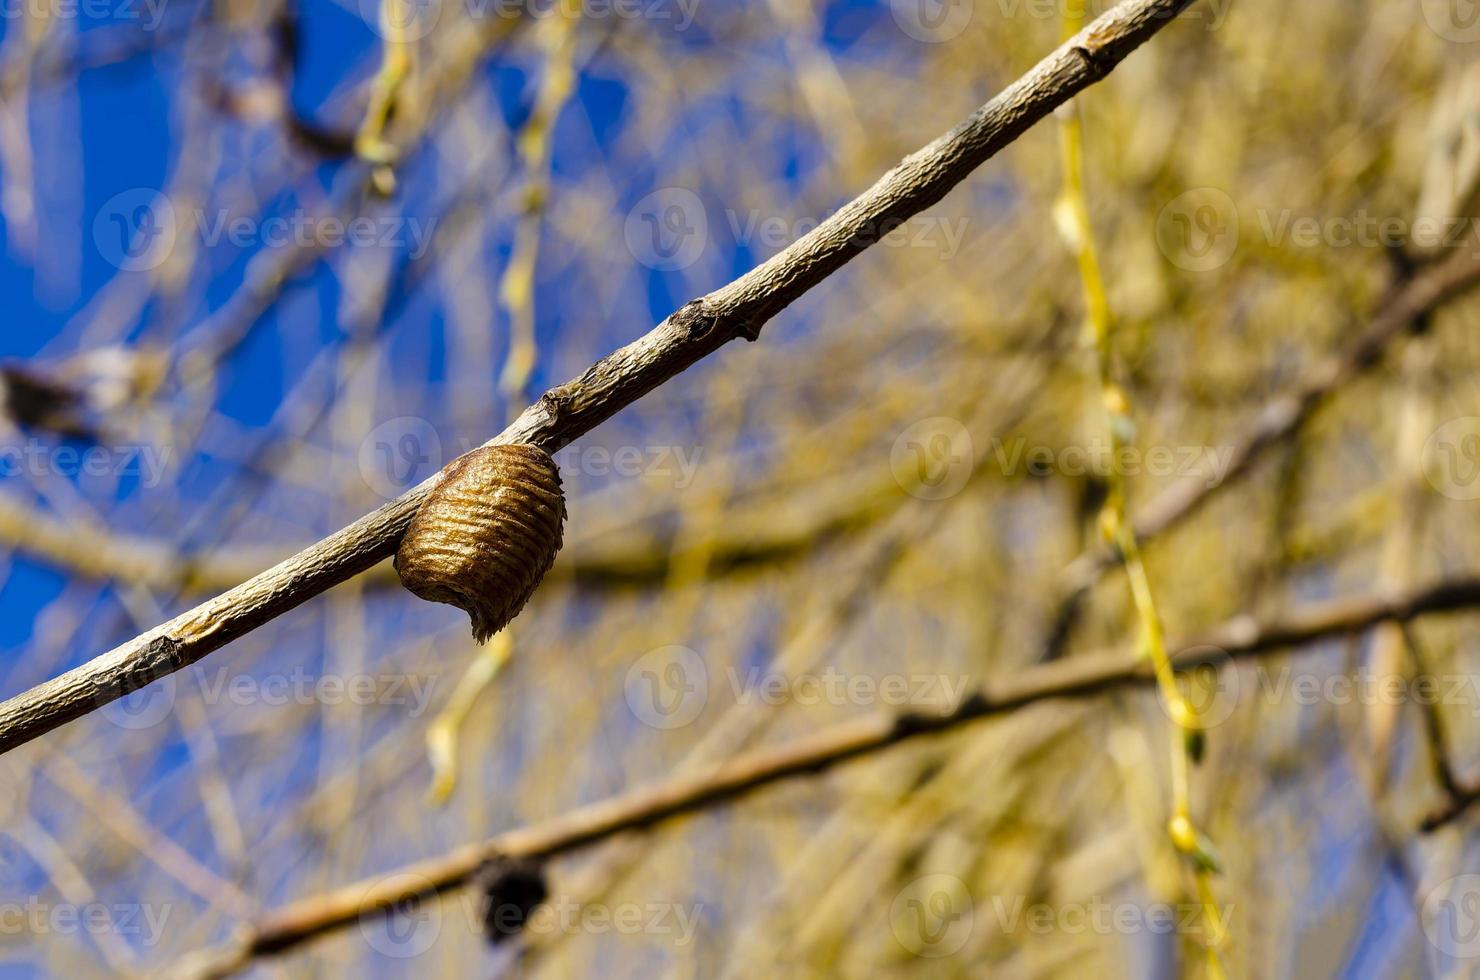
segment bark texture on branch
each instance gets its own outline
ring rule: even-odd
[[[525,443],[552,453],[736,337],[755,340],[768,320],[911,216],[939,200],[974,169],[1066,101],[1110,72],[1117,64],[1189,6],[1192,0],[1127,0],[1102,15],[949,132],[903,160],[867,190],[804,237],[739,279],[681,307],[646,335],[602,359],[577,378],[548,391],[487,445]],[[0,704],[0,753],[14,748],[188,665],[390,556],[438,477],[432,479],[282,563],[77,668]]]

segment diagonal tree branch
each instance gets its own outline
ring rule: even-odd
[[[972,171],[1068,99],[1099,80],[1188,6],[1192,0],[1127,0],[1101,16],[949,132],[908,157],[858,197],[797,242],[737,280],[680,308],[647,334],[603,359],[577,378],[547,392],[489,444],[529,443],[554,452],[736,337],[754,340],[772,317],[904,221],[939,200]],[[392,555],[412,517],[439,477],[435,476],[394,501],[248,581],[85,664],[0,704],[0,752],[8,751],[193,662]]]
[[[1350,346],[1317,364],[1293,389],[1270,401],[1235,441],[1230,462],[1220,480],[1174,484],[1150,501],[1135,520],[1136,539],[1145,543],[1173,529],[1224,488],[1248,475],[1268,450],[1296,432],[1333,393],[1380,362],[1387,350],[1401,337],[1421,328],[1434,310],[1480,283],[1480,253],[1473,246],[1458,249],[1452,257],[1414,274],[1388,295]],[[1097,547],[1082,554],[1063,569],[1052,629],[1040,659],[1054,660],[1062,653],[1084,600],[1103,574],[1120,564],[1119,553],[1107,547]]]
[[[1480,785],[1470,787],[1461,787],[1446,800],[1446,802],[1426,816],[1419,828],[1426,834],[1432,833],[1452,822],[1457,820],[1480,801]]]
[[[951,711],[939,713],[874,713],[779,745],[748,751],[705,770],[687,773],[573,810],[542,823],[512,830],[366,880],[293,902],[263,915],[229,946],[195,954],[180,961],[178,974],[196,978],[228,976],[245,968],[255,958],[288,950],[338,928],[379,915],[400,904],[464,887],[485,862],[507,859],[545,859],[733,799],[780,780],[819,772],[921,736],[939,733],[1048,700],[1085,697],[1156,681],[1150,662],[1133,654],[1107,651],[1039,665],[977,689]],[[1197,639],[1178,645],[1172,662],[1183,669],[1205,664],[1220,668],[1230,659],[1273,653],[1328,637],[1358,632],[1385,621],[1405,623],[1422,615],[1480,607],[1480,579],[1457,579],[1402,595],[1339,599],[1313,604],[1281,619],[1261,622],[1248,617],[1236,617]]]

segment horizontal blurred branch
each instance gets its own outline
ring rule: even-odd
[[[383,875],[293,902],[261,917],[230,946],[189,956],[180,963],[180,975],[201,978],[227,976],[246,967],[256,957],[288,950],[315,937],[410,901],[459,888],[486,862],[502,859],[545,859],[731,799],[785,778],[815,773],[920,736],[948,731],[975,721],[1048,700],[1085,697],[1156,680],[1150,661],[1137,655],[1106,651],[1027,668],[1011,678],[986,685],[967,695],[954,710],[938,714],[881,712],[823,729],[810,736],[740,754],[720,764],[575,809],[543,823],[511,831]],[[1197,639],[1177,644],[1172,660],[1179,670],[1206,664],[1219,669],[1231,658],[1274,653],[1324,638],[1357,632],[1385,621],[1407,622],[1420,615],[1480,607],[1480,579],[1457,579],[1404,595],[1342,599],[1313,604],[1284,618],[1264,621],[1238,616]]]
[[[1389,293],[1352,345],[1314,368],[1290,390],[1269,403],[1246,429],[1230,437],[1231,463],[1221,478],[1173,486],[1145,506],[1137,523],[1138,539],[1147,542],[1170,530],[1220,492],[1248,475],[1267,450],[1289,438],[1333,392],[1380,361],[1387,349],[1450,300],[1480,284],[1480,250],[1460,249],[1449,261],[1426,268]],[[85,577],[132,581],[160,589],[198,593],[222,591],[259,573],[277,556],[262,549],[218,549],[208,553],[181,552],[164,540],[78,526],[0,495],[0,543]],[[752,515],[743,509],[714,531],[707,568],[714,574],[808,554],[819,539],[873,526],[909,497],[891,479],[839,492],[789,488],[781,495],[787,503],[784,520],[778,520],[776,500],[759,500]],[[605,543],[569,542],[553,573],[581,584],[602,587],[628,587],[663,582],[675,557],[672,544],[631,529]],[[1101,549],[1081,555],[1065,569],[1051,654],[1060,653],[1072,619],[1087,592],[1118,561],[1112,552]],[[391,567],[372,570],[367,585],[397,586]]]
[[[268,568],[284,549],[233,545],[197,551],[179,549],[166,539],[154,536],[116,533],[105,527],[80,525],[0,493],[0,544],[79,577],[136,583],[164,591],[198,594],[224,591]],[[715,529],[709,571],[713,576],[802,556],[816,548],[819,540],[873,526],[910,498],[891,477],[861,489],[801,487],[747,504],[736,505],[724,527]],[[664,539],[638,529],[624,529],[593,541],[570,541],[549,576],[593,587],[623,588],[661,583],[668,574],[676,552]],[[400,587],[392,567],[380,564],[366,573],[367,587]]]
[[[973,170],[1075,94],[1106,76],[1123,58],[1172,20],[1192,0],[1128,0],[1105,13],[949,132],[908,157],[867,190],[798,241],[737,280],[680,308],[646,335],[601,360],[576,379],[548,391],[490,444],[529,443],[554,452],[736,337],[754,340],[768,320],[911,216],[938,201]],[[437,476],[260,575],[77,668],[0,704],[0,751],[8,751],[201,658],[390,556]]]

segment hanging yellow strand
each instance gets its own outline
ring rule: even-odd
[[[1121,458],[1120,449],[1133,441],[1135,430],[1127,393],[1113,378],[1113,322],[1090,222],[1084,178],[1083,127],[1075,100],[1058,112],[1063,184],[1054,212],[1058,228],[1076,259],[1086,301],[1088,321],[1093,334],[1102,407],[1111,445],[1106,501],[1100,515],[1100,532],[1123,556],[1140,629],[1142,652],[1149,658],[1173,723],[1171,738],[1172,814],[1166,829],[1175,847],[1191,861],[1196,889],[1210,933],[1206,944],[1208,975],[1215,980],[1226,978],[1220,951],[1227,932],[1212,890],[1211,878],[1219,870],[1214,848],[1192,821],[1190,799],[1190,767],[1201,754],[1201,737],[1196,715],[1180,689],[1166,647],[1163,626],[1127,508],[1126,480],[1114,461]],[[1085,24],[1084,0],[1068,0],[1063,25],[1065,39],[1078,33]]]

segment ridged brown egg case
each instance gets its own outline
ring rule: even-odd
[[[425,600],[451,604],[469,612],[474,636],[481,644],[514,618],[521,610],[553,563],[562,541],[565,504],[557,463],[546,451],[531,445],[498,445],[474,450],[453,461],[414,517],[395,557],[395,566],[404,587]]]

